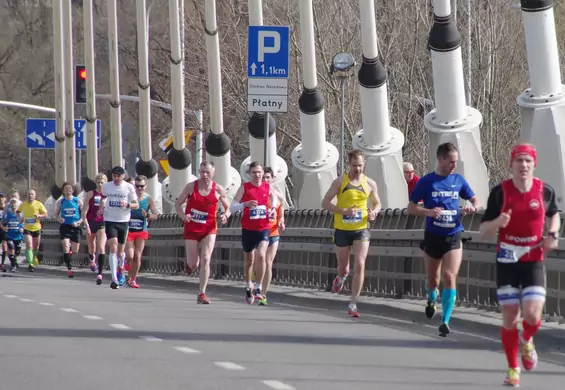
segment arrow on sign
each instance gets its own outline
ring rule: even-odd
[[[79,131],[82,135],[81,136],[83,141],[83,145],[87,146],[87,137],[85,129],[86,127],[86,121],[83,126],[79,129]]]
[[[53,142],[55,142],[55,133],[51,133],[46,136],[46,137]]]
[[[255,65],[257,64],[253,63],[251,65],[252,75],[255,75],[257,66]]]
[[[39,145],[45,145],[45,143],[43,139],[38,133],[34,132],[30,134],[29,133],[28,138],[29,138],[35,142]]]

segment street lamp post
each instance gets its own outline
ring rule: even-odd
[[[340,81],[340,175],[344,175],[344,139],[345,113],[344,94],[345,80],[351,75],[347,73],[356,65],[355,58],[349,53],[338,53],[333,57],[331,67],[331,73],[336,74],[336,78]]]

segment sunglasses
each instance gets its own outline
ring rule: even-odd
[[[147,185],[144,184],[142,185],[140,184],[136,184],[135,187],[138,188],[143,188]]]

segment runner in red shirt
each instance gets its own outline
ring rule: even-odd
[[[503,320],[501,331],[501,339],[509,367],[504,384],[518,388],[520,380],[520,371],[518,356],[521,343],[522,366],[528,371],[536,367],[538,358],[533,342],[533,337],[539,329],[546,296],[546,276],[543,262],[545,253],[555,249],[558,244],[558,232],[560,228],[560,217],[553,188],[534,176],[537,156],[535,146],[528,144],[519,144],[512,149],[511,160],[512,179],[506,180],[492,189],[480,228],[481,237],[495,237],[498,232],[497,265],[497,293],[502,312]],[[523,319],[521,335],[516,327],[520,316],[520,302]],[[543,237],[544,224],[548,232],[547,238]]]
[[[244,254],[244,275],[246,286],[246,292],[245,299],[248,304],[253,304],[255,300],[262,301],[264,297],[261,292],[262,288],[262,282],[266,269],[266,253],[269,241],[270,231],[270,214],[277,211],[268,209],[270,197],[274,195],[270,184],[262,180],[264,173],[263,166],[257,162],[252,162],[248,170],[251,180],[240,186],[229,208],[233,212],[244,210],[241,221],[242,231],[241,235]],[[252,279],[253,269],[255,272],[256,280],[261,281],[254,286]]]
[[[225,211],[220,214],[221,223],[225,224],[230,216],[229,205],[224,188],[212,180],[215,172],[214,164],[209,161],[203,161],[200,166],[199,171],[200,179],[187,184],[175,204],[175,210],[184,223],[184,235],[186,250],[187,271],[190,275],[200,264],[200,289],[197,299],[198,304],[209,304],[210,300],[206,297],[206,289],[210,273],[210,262],[215,243],[217,230],[217,224],[216,220],[218,207],[218,203],[221,203]],[[183,204],[186,200],[186,205],[183,211]]]

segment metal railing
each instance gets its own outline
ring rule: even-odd
[[[419,245],[423,237],[425,218],[409,215],[406,210],[390,210],[382,211],[377,219],[371,223],[371,243],[366,265],[363,295],[400,298],[425,299],[425,270]],[[282,235],[273,269],[273,283],[287,286],[304,287],[329,291],[336,273],[336,261],[332,240],[333,215],[325,210],[292,210],[286,212],[286,229]],[[463,261],[458,279],[457,298],[458,305],[491,311],[498,311],[496,295],[494,254],[496,246],[494,241],[481,240],[478,234],[481,213],[463,217],[464,238],[471,239],[464,244]],[[181,220],[175,214],[167,214],[152,222],[149,230],[151,238],[147,243],[142,260],[142,271],[164,275],[183,275],[185,268],[185,253]],[[243,255],[240,238],[241,213],[230,218],[225,227],[219,228],[211,266],[211,277],[217,279],[241,280],[243,276]],[[560,240],[558,250],[551,252],[546,259],[547,277],[547,299],[544,320],[564,322],[565,304],[565,240]],[[45,220],[40,258],[43,264],[56,265],[62,264],[62,258],[57,221]],[[83,237],[82,254],[73,258],[76,267],[87,266],[86,243]],[[355,271],[352,263],[350,275]]]

